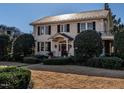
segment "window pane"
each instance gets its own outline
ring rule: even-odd
[[[48,26],[45,26],[45,34],[48,35],[49,34],[49,30]]]
[[[81,23],[80,26],[80,31],[85,31],[86,29],[86,23]]]
[[[67,24],[63,25],[64,27],[64,32],[67,32]]]
[[[45,45],[45,51],[51,51],[51,42],[46,42]]]
[[[60,25],[60,32],[63,32],[63,25]]]
[[[43,26],[41,26],[41,34],[44,34],[45,27]]]
[[[41,51],[44,51],[44,42],[41,42]]]
[[[93,30],[93,23],[87,23],[87,30]]]

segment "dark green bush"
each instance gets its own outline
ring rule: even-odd
[[[38,58],[34,57],[24,57],[23,60],[24,63],[35,64],[40,63],[42,60]]]
[[[102,44],[102,40],[100,34],[95,31],[84,31],[82,32],[76,36],[74,43],[74,50],[75,60],[78,62],[84,62],[82,64],[87,61],[87,59],[91,58],[95,56],[99,56],[102,52],[102,48],[103,48]]]
[[[0,56],[0,61],[13,61],[12,55],[2,55],[4,56]]]
[[[68,64],[73,65],[74,64],[74,60],[70,57],[66,58],[57,58],[47,59],[42,62],[46,65],[70,65]]]
[[[124,59],[124,32],[119,32],[115,34],[114,39],[114,43],[115,55],[123,59]]]
[[[123,64],[123,60],[121,58],[115,57],[95,57],[90,59],[89,59],[86,64],[88,66],[97,67],[102,68],[115,69],[121,69],[121,68]]]
[[[41,61],[45,59],[48,59],[48,56],[42,55],[34,55],[34,57],[35,57],[41,60]]]
[[[22,68],[12,67],[0,67],[0,89],[24,89],[28,88],[31,77],[31,72],[28,70]]]

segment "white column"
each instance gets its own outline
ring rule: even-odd
[[[68,53],[68,39],[66,39],[66,50]]]

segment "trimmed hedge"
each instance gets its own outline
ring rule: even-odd
[[[96,67],[104,68],[113,69],[121,69],[121,68],[123,64],[123,60],[121,58],[115,57],[97,57],[89,59],[86,63],[87,66]]]
[[[41,60],[48,59],[48,56],[42,55],[35,55],[33,56]]]
[[[71,64],[71,65],[75,64],[73,59],[71,58],[73,57],[69,57],[67,58],[57,58],[47,59],[43,61],[43,64],[48,65],[67,65]]]
[[[24,63],[35,64],[42,62],[41,61],[41,59],[34,57],[24,57],[23,60]]]
[[[31,77],[31,72],[28,70],[22,68],[12,67],[0,67],[0,89],[24,89],[28,88]]]

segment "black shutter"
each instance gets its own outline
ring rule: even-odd
[[[96,22],[93,22],[93,30],[96,30]]]
[[[51,51],[51,42],[48,42],[48,51]]]
[[[48,34],[51,35],[51,26],[49,26],[48,29]]]
[[[80,33],[80,23],[77,23],[77,33]]]
[[[37,35],[40,35],[40,27],[39,25],[37,29],[38,31]]]
[[[70,32],[70,24],[67,24],[67,32]]]
[[[40,42],[37,42],[37,52],[41,51],[40,50]]]
[[[60,25],[57,25],[57,31],[59,34],[60,30]]]

